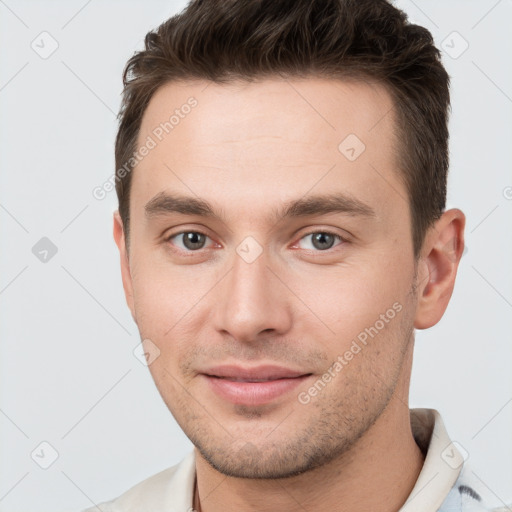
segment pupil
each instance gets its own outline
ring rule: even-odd
[[[328,249],[332,247],[334,241],[334,237],[332,235],[325,233],[318,233],[313,236],[313,245],[318,249]],[[325,241],[326,237],[328,239],[327,244]],[[327,247],[325,245],[326,243]]]
[[[201,248],[201,247],[204,242],[204,237],[205,236],[200,233],[188,232],[190,233],[185,233],[184,241],[184,245],[189,249],[196,249]]]

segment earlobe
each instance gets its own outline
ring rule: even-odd
[[[123,222],[117,209],[113,215],[113,234],[115,242],[119,250],[122,281],[126,300],[134,321],[136,322],[133,294],[133,289],[130,265],[127,249]]]
[[[458,265],[464,249],[464,237],[465,217],[462,211],[454,208],[443,213],[441,217],[429,230],[426,236],[420,258],[417,288],[418,292],[418,302],[415,319],[414,327],[418,329],[425,329],[433,326],[441,319],[447,307],[453,291]]]

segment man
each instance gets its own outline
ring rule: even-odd
[[[415,329],[428,329],[440,320],[450,300],[463,247],[464,215],[459,209],[445,210],[448,140],[449,79],[428,30],[408,23],[404,14],[383,0],[249,0],[197,1],[146,36],[145,49],[132,57],[124,72],[125,91],[116,146],[116,187],[120,206],[114,217],[114,236],[120,252],[122,276],[127,302],[140,333],[152,376],[165,403],[196,448],[182,463],[145,480],[100,509],[115,511],[369,511],[491,511],[484,486],[474,478],[457,447],[449,439],[438,411],[407,407]]]

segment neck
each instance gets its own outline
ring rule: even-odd
[[[423,465],[424,458],[412,435],[408,402],[409,380],[407,376],[398,387],[391,401],[378,419],[366,433],[342,456],[329,463],[303,474],[288,478],[270,480],[227,477],[213,469],[196,450],[196,488],[194,508],[197,512],[215,512],[248,511],[268,512],[281,509],[291,512],[302,512],[306,510],[329,510],[357,512],[376,510],[383,512],[396,512],[404,504],[413,488]]]

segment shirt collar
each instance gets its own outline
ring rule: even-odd
[[[398,512],[429,512],[439,508],[457,480],[461,471],[464,459],[454,443],[450,440],[439,412],[433,409],[411,409],[410,412],[412,432],[416,442],[425,455],[424,464],[415,485],[405,503]]]

